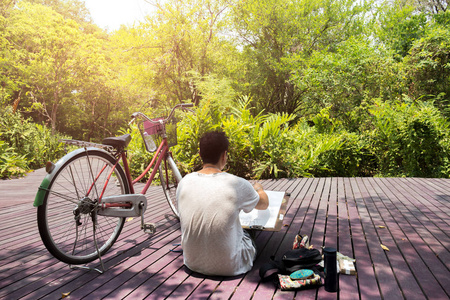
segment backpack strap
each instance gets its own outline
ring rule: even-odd
[[[278,282],[278,274],[286,272],[283,264],[274,260],[274,256],[271,256],[269,262],[262,265],[259,270],[259,274],[261,278],[262,281],[265,282],[269,281]]]
[[[317,265],[311,268],[311,271],[312,269],[314,273],[319,275],[322,279],[325,279],[324,273],[318,269],[320,268],[317,267]]]

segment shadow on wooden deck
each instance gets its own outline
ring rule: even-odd
[[[0,182],[0,271],[0,299],[58,299],[69,292],[67,299],[145,299],[158,299],[167,297],[171,299],[288,299],[301,298],[330,299],[448,299],[450,294],[450,240],[449,236],[450,214],[450,179],[388,178],[330,178],[267,180],[261,182],[266,189],[289,191],[291,196],[284,222],[284,226],[280,232],[260,232],[256,238],[259,254],[253,269],[245,275],[230,278],[205,276],[193,273],[184,266],[179,247],[180,233],[178,222],[169,216],[170,210],[159,187],[152,187],[149,191],[149,208],[146,213],[146,220],[158,223],[157,233],[152,236],[145,235],[139,228],[140,219],[136,218],[126,223],[121,235],[110,251],[103,258],[107,271],[103,274],[91,271],[72,269],[52,257],[44,248],[37,229],[36,210],[32,205],[33,199],[44,173],[40,170],[27,178]],[[293,292],[282,292],[271,283],[261,283],[257,269],[273,255],[278,258],[292,246],[293,239],[299,231],[310,236],[311,242],[318,249],[324,245],[335,247],[342,253],[356,259],[357,276],[340,275],[340,292],[328,294],[323,288]],[[382,250],[381,244],[388,247],[390,251]],[[97,261],[90,266],[100,267]]]

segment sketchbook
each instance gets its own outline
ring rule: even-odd
[[[242,227],[248,229],[254,229],[274,231],[279,231],[282,226],[282,222],[286,211],[286,207],[289,196],[285,192],[273,191],[266,191],[269,199],[269,207],[265,210],[257,210],[255,209],[248,213],[241,211],[239,216]]]

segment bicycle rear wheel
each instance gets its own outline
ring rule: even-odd
[[[175,216],[179,219],[178,206],[176,196],[177,187],[182,178],[180,173],[171,155],[168,153],[159,166],[159,170],[161,182],[162,187],[167,200]]]
[[[102,256],[108,251],[117,239],[124,225],[124,218],[101,216],[97,214],[98,205],[97,201],[102,190],[107,185],[103,196],[108,196],[129,193],[128,182],[121,166],[117,165],[108,183],[108,175],[116,162],[112,156],[102,150],[87,150],[79,153],[70,158],[59,168],[50,183],[42,205],[38,207],[38,225],[40,234],[44,244],[51,254],[58,259],[69,264],[85,264],[98,258],[98,251]]]

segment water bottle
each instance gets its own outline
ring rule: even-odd
[[[150,152],[152,152],[156,150],[156,145],[152,137],[146,132],[144,132],[144,141],[146,145],[147,150]]]
[[[325,290],[328,292],[337,292],[338,288],[338,284],[337,261],[337,250],[334,248],[329,247],[325,247],[324,249],[323,247],[324,261],[324,268],[325,286]]]

